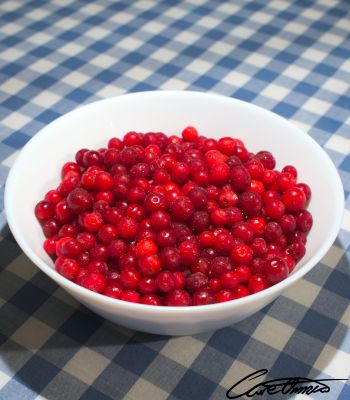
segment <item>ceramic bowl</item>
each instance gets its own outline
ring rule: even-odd
[[[323,149],[307,134],[280,116],[249,103],[217,95],[186,91],[154,91],[129,94],[99,101],[81,107],[57,119],[45,127],[30,140],[20,153],[11,170],[6,184],[5,205],[9,226],[20,247],[33,263],[78,301],[101,316],[116,323],[132,329],[158,334],[177,335],[192,334],[222,328],[248,317],[260,310],[315,267],[331,246],[340,228],[344,207],[344,193],[337,170]],[[142,132],[161,131],[169,135],[181,132],[187,125],[193,125],[205,136],[216,138],[229,136],[241,138],[250,151],[269,150],[275,156],[278,169],[288,164],[294,165],[299,173],[299,181],[308,183],[312,189],[312,197],[309,208],[315,222],[308,238],[306,255],[287,279],[261,292],[229,302],[196,307],[156,307],[120,301],[92,292],[64,278],[55,271],[53,263],[42,248],[44,237],[41,228],[34,215],[34,207],[47,191],[59,184],[60,168],[65,161],[74,160],[75,152],[81,148],[97,148],[105,146],[108,139],[114,136],[121,137],[128,131],[133,130]]]

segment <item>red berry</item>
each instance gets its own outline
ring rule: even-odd
[[[140,279],[140,273],[135,269],[127,269],[120,272],[120,281],[122,285],[125,289],[131,289],[136,290],[138,287]]]
[[[172,272],[167,271],[163,271],[158,274],[156,281],[159,291],[164,293],[168,293],[174,290],[176,285],[175,277],[174,276]]]
[[[191,265],[197,262],[199,258],[200,254],[199,246],[196,242],[188,240],[185,240],[180,244],[178,248],[180,253],[181,258],[181,262],[185,265]]]
[[[146,277],[153,276],[157,275],[159,272],[161,268],[161,264],[159,259],[157,255],[151,254],[153,255],[150,255],[139,258],[138,263],[138,268],[142,275]]]
[[[82,224],[85,230],[89,232],[98,232],[103,225],[103,219],[102,215],[98,212],[92,212],[90,213],[85,213],[82,218]]]
[[[169,210],[172,218],[176,221],[184,221],[186,220],[193,214],[194,210],[194,206],[190,199],[185,196],[181,196],[183,197],[178,197],[176,201],[173,201],[170,205]]]
[[[214,292],[207,288],[202,288],[195,291],[192,296],[192,305],[195,306],[206,305],[215,303],[215,297]]]
[[[36,218],[40,221],[47,221],[53,218],[55,214],[55,207],[53,203],[43,200],[38,203],[35,207],[35,214]]]
[[[240,281],[239,276],[236,271],[226,271],[228,272],[224,272],[220,275],[220,279],[221,285],[224,289],[232,289],[236,287],[237,287]]]
[[[300,187],[293,186],[295,187],[288,188],[282,195],[282,200],[285,206],[286,210],[291,212],[298,211],[304,208],[306,203],[306,197],[302,189],[300,189]]]
[[[182,131],[182,135],[183,139],[190,142],[194,142],[198,137],[198,132],[195,127],[189,126]]]
[[[177,306],[175,307],[184,306],[189,306],[193,303],[191,297],[188,292],[184,290],[179,289],[171,292],[170,292],[166,295],[165,302],[167,306]]]
[[[157,232],[164,229],[169,227],[171,224],[171,218],[169,214],[163,211],[160,210],[155,212],[150,215],[150,222],[152,229],[153,229]]]
[[[78,274],[79,270],[79,266],[76,260],[62,256],[61,256],[56,259],[55,264],[56,269],[61,275],[70,280],[74,280]]]
[[[288,276],[289,272],[288,267],[286,263],[283,258],[277,258],[277,257],[270,260],[266,261],[265,266],[264,273],[269,283],[274,284],[275,284],[283,280]]]
[[[180,253],[178,249],[174,247],[167,247],[163,249],[162,249],[160,253],[159,254],[159,258],[161,265],[163,269],[169,269],[167,270],[175,271],[180,267],[181,263],[181,257]]]
[[[155,254],[159,251],[158,250],[156,243],[154,241],[146,239],[143,239],[137,243],[135,249],[135,253],[138,258]]]
[[[221,186],[225,184],[228,180],[230,175],[230,169],[228,165],[224,163],[220,163],[222,164],[214,164],[210,169],[209,177],[210,181],[210,183],[217,186]]]
[[[270,286],[268,281],[267,280],[263,275],[255,274],[256,275],[252,275],[248,282],[248,288],[251,293],[256,293],[268,288]]]
[[[215,298],[217,303],[225,302],[229,301],[234,300],[234,293],[232,290],[228,289],[223,289],[215,293]]]
[[[241,264],[247,264],[251,261],[253,256],[253,252],[251,248],[245,244],[236,244],[238,245],[234,245],[230,254],[232,260],[234,264],[240,265]]]
[[[235,191],[243,191],[249,188],[249,187],[251,183],[251,178],[249,173],[245,167],[241,166],[236,166],[231,169],[230,176],[232,186]]]
[[[142,304],[144,304],[154,306],[158,306],[162,305],[162,303],[161,299],[158,295],[154,294],[147,294],[143,296],[142,295],[140,302]]]
[[[103,294],[106,296],[116,299],[120,299],[120,297],[123,291],[123,289],[121,285],[117,283],[107,286]]]
[[[217,150],[210,150],[205,153],[204,158],[205,162],[209,168],[217,164],[220,164],[225,163],[228,158],[226,155]]]
[[[125,290],[125,291],[121,293],[120,298],[121,300],[135,303],[139,303],[140,301],[140,294],[137,292],[133,290]]]
[[[128,217],[121,217],[116,226],[117,228],[118,234],[121,238],[129,240],[135,238],[136,235],[138,231],[138,223],[135,219]]]

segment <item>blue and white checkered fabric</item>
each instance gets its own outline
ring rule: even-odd
[[[78,304],[35,267],[22,253],[7,229],[5,215],[1,212],[1,222],[4,227],[0,240],[0,400],[61,399],[105,400],[110,399],[148,400],[175,399],[180,400],[225,399],[226,390],[235,382],[257,369],[268,368],[270,378],[301,376],[312,378],[348,378],[350,374],[350,275],[350,0],[274,0],[270,1],[166,0],[115,1],[111,0],[9,0],[0,2],[0,210],[3,210],[3,193],[6,176],[20,149],[39,129],[59,116],[83,103],[128,92],[158,89],[187,89],[213,92],[246,100],[274,111],[300,126],[323,146],[337,167],[344,185],[347,207],[338,239],[327,255],[317,267],[272,304],[251,318],[222,330],[188,337],[168,338],[133,332],[105,321]],[[350,383],[332,381],[330,393],[292,397],[298,398],[350,400]],[[293,398],[289,396],[270,396],[275,399]]]

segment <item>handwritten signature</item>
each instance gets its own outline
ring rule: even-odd
[[[248,384],[247,383],[267,374],[269,370],[265,369],[262,369],[248,375],[230,387],[226,393],[226,397],[229,399],[237,399],[243,396],[251,397],[256,396],[260,396],[266,393],[266,394],[273,395],[279,393],[286,395],[297,394],[302,394],[309,395],[315,393],[327,393],[330,391],[330,387],[324,382],[335,381],[347,381],[347,379],[322,379],[316,380],[299,377],[293,377],[281,378],[273,380],[270,380],[256,384],[247,390],[241,393],[240,386],[242,387],[242,383]],[[240,393],[238,394],[232,394],[234,393]]]

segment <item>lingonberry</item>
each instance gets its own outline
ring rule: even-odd
[[[80,268],[87,268],[90,262],[90,257],[89,252],[82,252],[77,258],[76,256],[76,260],[78,263]]]
[[[245,264],[249,264],[253,257],[253,252],[251,248],[248,245],[244,244],[237,244],[235,245],[234,245],[231,251],[230,256],[234,264],[238,265]]]
[[[235,191],[239,191],[240,192],[245,190],[249,188],[251,182],[251,178],[249,173],[247,169],[243,166],[236,166],[231,169],[230,174],[231,183]]]
[[[264,166],[263,165],[257,158],[254,157],[248,161],[244,164],[245,167],[248,171],[251,177],[251,179],[255,180],[259,180],[262,178],[264,170]]]
[[[221,207],[225,208],[230,207],[235,207],[238,203],[238,199],[239,201],[237,194],[232,190],[222,190],[218,198],[218,202]]]
[[[232,156],[235,152],[235,149],[237,145],[237,141],[229,137],[222,137],[224,138],[220,138],[217,143],[217,147],[219,151],[228,156]]]
[[[192,203],[194,207],[198,210],[204,209],[206,205],[208,200],[208,195],[207,191],[203,188],[199,187],[194,187],[196,188],[193,188],[189,191],[188,196]]]
[[[187,126],[182,132],[182,135],[183,139],[190,142],[194,142],[198,137],[198,133],[197,129],[191,126]]]
[[[202,231],[198,236],[199,243],[202,248],[212,247],[214,245],[215,237],[212,231]]]
[[[119,263],[119,268],[120,270],[129,269],[135,269],[137,266],[137,259],[135,254],[131,252],[128,252],[120,256]]]
[[[87,232],[82,232],[77,234],[76,239],[80,244],[82,249],[82,251],[87,251],[94,247],[96,244],[95,236],[91,233]]]
[[[248,224],[252,227],[254,235],[256,236],[260,236],[263,235],[264,231],[265,231],[266,221],[263,217],[259,216],[255,216],[257,217],[252,217],[247,220]]]
[[[169,306],[177,306],[175,307],[184,306],[189,306],[192,304],[192,300],[190,294],[185,290],[177,289],[166,294],[165,301],[166,305]]]
[[[251,293],[256,293],[268,288],[270,285],[264,275],[259,274],[255,274],[251,276],[248,282],[248,288]]]
[[[252,225],[247,222],[242,221],[234,224],[231,230],[231,233],[234,238],[238,238],[242,240],[244,242],[249,244],[253,239],[254,237],[254,231]]]
[[[238,285],[240,281],[239,276],[236,271],[226,271],[228,272],[223,272],[220,276],[220,280],[222,288],[227,289],[232,289],[238,286]]]
[[[48,191],[45,196],[44,200],[55,205],[61,200],[62,200],[62,197],[58,191],[53,189],[53,190]]]
[[[174,270],[173,275],[175,279],[175,289],[182,289],[185,287],[186,281],[186,276],[184,272],[182,271],[175,271]]]
[[[129,289],[136,290],[138,287],[140,279],[140,273],[135,269],[127,269],[120,272],[120,281],[122,285],[125,289]]]
[[[231,250],[234,244],[234,240],[231,234],[227,231],[228,232],[222,232],[217,235],[213,244],[213,248],[218,254],[223,255],[228,255]]]
[[[228,289],[222,289],[215,293],[215,299],[217,303],[225,302],[229,301],[234,300],[234,293],[232,290]]]
[[[247,191],[242,193],[239,196],[239,206],[243,213],[247,215],[247,216],[251,216],[258,215],[260,211],[262,206],[262,202],[260,194],[256,192],[251,192]]]
[[[42,200],[35,207],[35,215],[38,220],[42,222],[45,221],[51,220],[55,215],[55,205],[52,203],[48,201]]]
[[[121,300],[130,302],[135,303],[140,303],[140,294],[134,290],[126,290],[121,293],[120,298]]]
[[[56,238],[52,237],[48,238],[44,241],[43,247],[47,254],[51,257],[55,257],[56,255]]]
[[[150,277],[147,277],[140,279],[138,283],[139,291],[140,289],[141,294],[152,294],[157,292],[158,288],[158,286],[155,278]]]
[[[190,274],[186,279],[186,289],[191,293],[192,293],[202,288],[206,287],[208,283],[208,279],[207,275],[201,272],[197,272]]]
[[[267,288],[285,279],[304,255],[307,235],[312,226],[312,216],[305,208],[311,196],[310,186],[297,182],[298,170],[289,164],[279,171],[275,167],[275,159],[269,151],[250,152],[241,140],[227,137],[216,140],[200,136],[196,128],[189,126],[182,131],[182,137],[155,132],[142,133],[131,131],[125,134],[122,140],[117,138],[109,139],[108,148],[78,150],[74,161],[65,163],[60,170],[62,180],[57,188],[47,192],[43,200],[36,205],[34,212],[41,225],[46,239],[43,245],[45,251],[53,259],[57,271],[79,285],[116,299],[150,305],[184,306],[209,304],[237,299]]]
[[[167,293],[171,292],[175,290],[175,286],[176,282],[175,283],[175,278],[172,272],[168,271],[161,271],[157,276],[156,281],[159,291],[163,293]]]
[[[190,266],[198,261],[200,254],[200,250],[198,244],[195,242],[190,240],[186,240],[181,243],[178,247],[180,253],[181,259],[182,264]]]
[[[210,213],[210,218],[212,223],[217,227],[222,227],[228,224],[228,216],[226,210],[227,209],[217,208]]]
[[[62,256],[61,256],[56,259],[55,264],[55,265],[57,272],[66,278],[70,280],[74,280],[78,274],[79,270],[79,266],[76,260]]]
[[[295,217],[291,214],[284,214],[278,221],[282,229],[283,233],[288,235],[289,234],[293,233],[296,229],[296,221]]]
[[[125,211],[125,216],[135,220],[138,222],[140,222],[144,220],[145,216],[144,208],[139,204],[132,203],[128,205]]]
[[[108,266],[106,262],[105,261],[93,260],[94,261],[90,261],[87,267],[90,272],[106,274],[108,271]]]
[[[273,219],[278,219],[282,217],[284,215],[285,211],[285,206],[283,202],[278,199],[274,199],[265,203],[265,211],[267,216]]]
[[[176,238],[176,237],[172,229],[165,229],[159,232],[158,232],[155,239],[157,243],[160,248],[169,247],[175,246],[177,241]]]
[[[123,287],[119,284],[117,283],[113,284],[112,284],[106,287],[103,293],[106,296],[116,299],[120,299],[120,297],[123,291]]]
[[[97,244],[92,248],[90,249],[89,253],[92,260],[105,261],[107,261],[108,257],[108,250],[106,246],[102,244]]]
[[[46,238],[49,238],[56,235],[59,231],[61,227],[61,223],[60,225],[57,220],[53,219],[47,221],[45,221],[42,226],[42,229],[44,234]]]
[[[207,288],[203,288],[196,290],[192,295],[192,305],[195,306],[206,305],[215,303],[215,297],[214,293],[211,289]]]
[[[76,239],[70,238],[69,240],[65,240],[62,245],[60,251],[61,255],[62,255],[69,258],[77,258],[82,252],[82,248],[80,244]]]
[[[299,183],[295,186],[298,188],[302,190],[306,198],[306,202],[310,202],[309,201],[311,197],[311,190],[309,186],[307,184],[303,183]]]
[[[129,240],[135,238],[136,235],[138,231],[138,222],[134,219],[126,216],[120,218],[116,225],[118,234],[121,238]]]
[[[93,212],[89,213],[86,213],[82,215],[82,224],[86,232],[98,232],[103,225],[103,219],[102,215],[98,212]]]
[[[209,150],[204,154],[204,158],[205,162],[209,168],[213,167],[214,165],[221,164],[225,163],[228,158],[228,156],[224,154],[217,150]]]
[[[252,273],[250,268],[246,265],[238,265],[234,270],[238,277],[238,279],[240,283],[247,283]]]
[[[169,209],[171,216],[175,221],[185,221],[193,214],[194,210],[194,206],[190,199],[189,198],[185,196],[180,196],[182,197],[178,197],[176,201],[174,201],[170,204]]]
[[[224,185],[227,181],[230,175],[230,170],[229,166],[225,163],[220,163],[222,164],[214,164],[210,169],[209,175],[209,179],[211,184],[216,186],[220,186]]]
[[[268,151],[259,151],[255,156],[262,164],[263,165],[265,169],[273,170],[275,168],[276,162],[274,156]]]
[[[158,306],[162,305],[162,302],[161,297],[155,294],[146,294],[141,297],[140,302],[142,304],[154,306]]]
[[[209,214],[205,211],[195,211],[190,218],[188,222],[191,228],[195,233],[199,233],[208,229],[210,222]]]
[[[136,243],[135,249],[135,253],[138,258],[155,254],[159,251],[158,250],[156,243],[154,241],[146,239],[144,239]]]
[[[212,259],[210,263],[209,272],[209,277],[212,278],[219,278],[222,273],[233,270],[232,269],[232,263],[229,257],[220,256]]]
[[[268,249],[267,248],[266,241],[261,237],[258,237],[254,238],[250,245],[250,246],[253,251],[254,256],[262,257],[266,253]]]
[[[285,259],[277,257],[270,260],[266,261],[265,265],[264,274],[265,275],[268,282],[272,284],[275,284],[283,280],[288,276],[289,272],[287,264],[284,260]]]
[[[309,232],[313,224],[313,220],[312,216],[310,212],[306,210],[301,210],[303,211],[299,211],[296,215],[296,223],[297,229],[303,232]]]
[[[287,211],[291,212],[298,211],[304,208],[306,203],[306,197],[303,190],[299,187],[295,186],[290,188],[283,192],[282,196],[282,200],[284,204]]]
[[[159,210],[159,211],[154,212],[150,215],[149,220],[150,218],[150,224],[153,230],[157,231],[158,232],[166,228],[170,227],[171,223],[171,218],[169,214],[163,211]]]
[[[159,193],[151,193],[146,196],[144,204],[144,209],[145,207],[146,212],[150,214],[157,211],[165,211],[167,204],[165,197],[165,196]]]
[[[161,263],[158,256],[154,254],[146,256],[145,256],[138,259],[138,268],[141,273],[144,277],[153,276],[157,275],[160,272],[161,268]]]
[[[97,236],[100,242],[106,245],[110,244],[117,236],[117,229],[114,225],[110,224],[104,224],[99,230]]]

